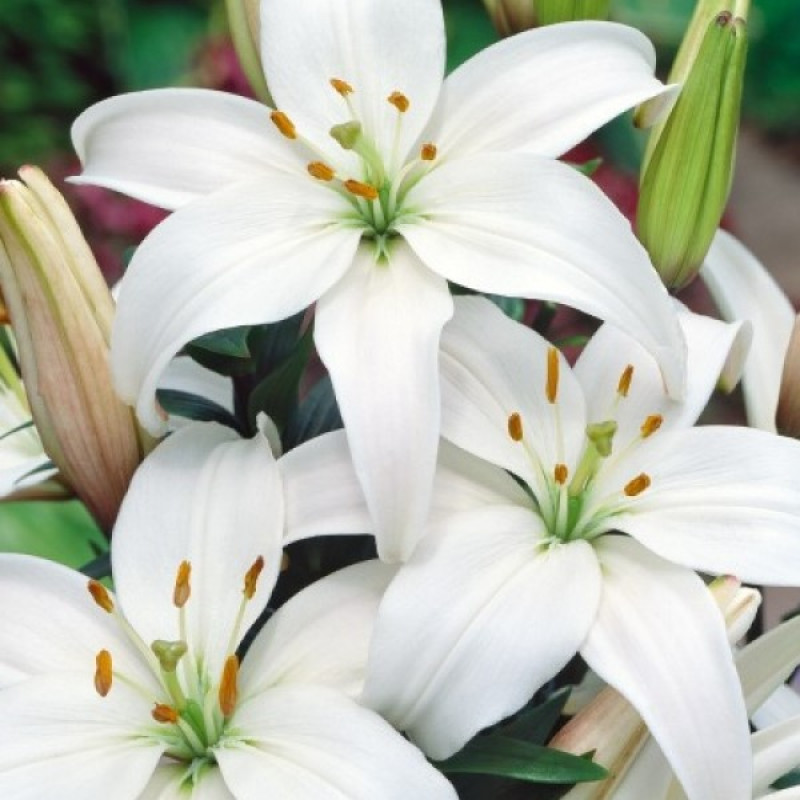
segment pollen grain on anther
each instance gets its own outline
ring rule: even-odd
[[[285,113],[280,111],[274,111],[269,115],[273,123],[282,135],[290,139],[296,139],[297,135],[295,125]]]
[[[568,467],[562,463],[557,463],[554,468],[554,479],[556,483],[562,486],[566,484],[568,476]]]
[[[97,692],[101,697],[106,697],[112,687],[112,659],[109,650],[101,649],[96,656],[96,667],[94,679],[94,685]]]
[[[356,196],[369,200],[376,200],[378,197],[378,190],[374,187],[368,184],[352,179],[349,179],[344,182],[344,186],[347,191]]]
[[[256,591],[258,579],[264,567],[265,563],[264,557],[259,555],[251,566],[247,571],[245,575],[243,593],[248,600],[252,598]]]
[[[547,357],[547,361],[546,396],[549,403],[554,404],[557,400],[559,381],[559,352],[557,348],[552,346],[548,348]]]
[[[102,584],[94,579],[90,579],[87,584],[88,590],[95,603],[101,608],[108,613],[112,613],[114,606],[110,594]]]
[[[640,474],[628,482],[623,489],[625,495],[629,497],[636,497],[650,487],[652,482],[650,476],[645,473],[640,473]]]
[[[339,78],[330,78],[330,84],[334,89],[334,90],[343,97],[346,97],[354,92],[353,87],[346,81]]]
[[[509,436],[513,441],[518,442],[522,440],[524,435],[523,425],[521,416],[518,412],[514,412],[509,415],[507,422],[507,428]]]
[[[179,718],[179,715],[176,709],[171,706],[164,704],[156,703],[151,712],[151,716],[156,722],[168,724],[176,724]]]
[[[309,162],[307,166],[307,170],[311,176],[321,181],[327,182],[331,181],[335,177],[335,173],[333,169],[324,163],[319,161]]]
[[[617,393],[623,397],[627,397],[629,392],[634,371],[633,365],[628,364],[623,371],[618,382]]]
[[[218,692],[219,707],[222,712],[223,716],[227,717],[231,715],[235,709],[238,696],[238,679],[239,663],[236,655],[232,654],[226,659],[223,670]]]
[[[431,161],[435,160],[438,151],[436,145],[432,143],[426,143],[421,146],[420,156],[421,160],[426,161]]]
[[[387,101],[402,113],[406,112],[410,106],[410,101],[406,95],[399,91],[394,91],[388,96]]]
[[[657,413],[646,417],[640,428],[640,432],[643,439],[648,437],[657,431],[661,426],[663,422],[663,417]]]
[[[173,595],[173,603],[177,608],[181,608],[185,605],[189,598],[191,593],[191,586],[190,582],[191,574],[191,563],[185,560],[180,563],[177,572]]]

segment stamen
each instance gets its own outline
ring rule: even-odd
[[[546,397],[549,403],[554,404],[557,398],[559,379],[559,367],[558,352],[557,348],[551,346],[548,350],[547,357]]]
[[[633,375],[634,369],[633,365],[628,364],[623,371],[620,377],[617,390],[618,394],[623,397],[627,397],[629,392]]]
[[[606,458],[611,455],[613,443],[613,439],[617,430],[617,423],[613,420],[609,420],[602,422],[589,424],[586,428],[586,433],[587,437],[594,446],[600,456]]]
[[[651,483],[651,478],[645,473],[640,473],[640,474],[628,482],[623,489],[625,495],[629,497],[634,497],[640,494],[650,487]]]
[[[96,669],[94,679],[95,689],[101,697],[106,697],[111,688],[112,682],[112,660],[110,652],[104,649],[99,651],[96,657]]]
[[[331,78],[330,83],[334,90],[343,97],[346,97],[354,91],[352,87],[348,82],[338,78]]]
[[[396,107],[400,113],[404,113],[408,110],[410,103],[409,99],[401,92],[397,91],[393,91],[387,99],[389,103]]]
[[[521,417],[518,412],[513,412],[508,418],[507,424],[508,434],[513,441],[518,442],[523,439],[523,426]]]
[[[355,148],[361,138],[362,130],[361,124],[358,121],[352,120],[350,121],[332,126],[329,132],[330,136],[345,150],[351,150]]]
[[[173,724],[177,723],[179,716],[178,711],[169,705],[156,703],[151,713],[153,719],[160,723],[166,723]]]
[[[344,181],[344,186],[347,191],[356,196],[364,198],[371,201],[378,199],[378,190],[374,187],[365,183],[351,179]]]
[[[319,161],[308,163],[307,168],[310,175],[319,180],[327,182],[331,181],[335,176],[334,170],[324,163]]]
[[[289,139],[296,139],[297,135],[295,125],[285,113],[280,111],[274,111],[269,115],[272,121],[282,135]]]
[[[151,643],[151,648],[157,659],[162,670],[166,673],[174,673],[180,660],[187,652],[187,644],[183,641],[178,640],[176,641],[156,640]]]
[[[436,145],[432,143],[426,143],[422,145],[420,155],[421,160],[426,161],[431,161],[435,160],[438,151]]]
[[[557,484],[561,485],[565,485],[568,477],[568,469],[566,465],[561,463],[555,465],[554,470],[554,479]]]
[[[238,657],[234,654],[227,657],[225,662],[218,692],[219,705],[222,712],[225,717],[231,716],[236,706],[238,692],[237,683],[239,666]]]
[[[88,581],[87,587],[90,594],[95,603],[101,608],[108,613],[112,613],[114,606],[110,596],[107,590],[102,584],[92,579]]]
[[[252,599],[255,593],[258,579],[263,569],[265,563],[263,556],[258,556],[251,567],[248,570],[245,576],[243,593],[248,600]]]
[[[181,608],[185,605],[189,598],[191,593],[190,579],[191,573],[191,564],[187,561],[182,561],[178,568],[173,595],[173,603],[177,608]]]
[[[644,421],[640,429],[641,435],[643,439],[648,437],[657,431],[661,426],[663,422],[663,417],[658,414],[653,415],[649,415]]]

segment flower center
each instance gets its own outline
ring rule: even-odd
[[[193,780],[204,768],[215,763],[214,748],[224,739],[229,737],[228,723],[237,705],[239,660],[234,650],[241,638],[241,627],[246,605],[254,596],[258,579],[265,563],[260,556],[245,573],[240,606],[233,624],[220,675],[210,675],[204,665],[203,654],[193,651],[187,639],[185,609],[191,595],[191,564],[185,560],[178,566],[172,599],[172,608],[177,609],[179,638],[175,640],[155,640],[148,647],[116,607],[112,597],[101,584],[93,580],[88,581],[88,591],[98,606],[113,616],[152,670],[161,686],[157,696],[130,676],[116,669],[110,651],[103,649],[96,657],[95,686],[100,697],[108,695],[116,679],[125,683],[143,695],[152,706],[151,721],[146,721],[145,734],[166,744],[165,756],[187,765],[187,780]]]
[[[400,91],[392,91],[385,100],[397,111],[392,146],[384,153],[377,141],[371,137],[352,100],[355,89],[345,80],[335,77],[330,79],[331,88],[342,98],[344,121],[332,127],[328,133],[338,148],[326,154],[299,132],[290,118],[282,111],[272,111],[271,120],[283,136],[305,147],[315,157],[306,165],[309,175],[346,199],[350,209],[343,219],[344,223],[361,227],[364,237],[375,242],[376,261],[380,261],[387,253],[388,243],[397,235],[397,228],[403,222],[415,218],[416,212],[405,203],[408,193],[431,168],[437,157],[437,147],[432,143],[424,143],[417,154],[401,164],[399,150],[404,117],[411,105],[409,98]],[[336,166],[343,151],[355,156],[357,165],[354,170],[352,160],[341,159],[344,164]]]
[[[614,496],[606,498],[600,506],[593,502],[591,512],[586,510],[593,482],[604,463],[613,456],[617,460],[659,429],[663,421],[661,415],[654,414],[647,416],[641,425],[638,434],[619,452],[614,452],[614,441],[618,427],[614,415],[620,403],[626,399],[631,386],[634,371],[632,365],[628,365],[620,376],[615,401],[608,419],[586,425],[583,450],[572,472],[564,460],[564,447],[561,416],[558,400],[560,361],[563,357],[555,347],[549,347],[547,354],[547,365],[544,393],[553,417],[552,424],[556,434],[556,460],[554,464],[544,464],[531,442],[521,414],[515,410],[507,417],[508,436],[523,447],[534,469],[532,482],[528,487],[551,539],[566,542],[578,539],[592,539],[609,529],[608,519],[624,510],[629,500],[641,494],[651,486],[652,480],[649,474],[643,472],[631,477]]]

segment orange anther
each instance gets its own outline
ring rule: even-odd
[[[617,393],[623,397],[627,397],[630,387],[633,375],[634,369],[633,365],[628,364],[623,371],[619,379]]]
[[[554,404],[557,398],[559,381],[559,352],[556,348],[551,346],[548,350],[547,358],[546,396],[549,403]]]
[[[396,107],[401,113],[405,113],[408,109],[410,105],[409,99],[401,92],[397,91],[393,91],[387,99],[389,103]]]
[[[235,654],[228,656],[225,662],[218,692],[219,707],[226,718],[233,713],[236,705],[238,693],[238,687],[237,687],[239,664],[237,656]]]
[[[307,169],[310,175],[319,180],[327,182],[331,181],[335,176],[334,170],[322,162],[316,161],[308,164]]]
[[[432,143],[426,143],[421,146],[420,158],[424,161],[432,161],[436,158],[437,154],[437,147]]]
[[[343,97],[353,93],[353,87],[347,82],[338,78],[331,78],[330,81],[331,86]]]
[[[256,589],[258,579],[264,567],[264,557],[258,556],[245,575],[243,593],[248,600],[254,596]]]
[[[661,426],[663,422],[663,417],[658,414],[650,415],[645,419],[640,428],[642,438],[646,438],[658,430]]]
[[[112,683],[112,660],[110,652],[104,649],[99,651],[96,657],[96,669],[94,679],[95,689],[101,697],[105,697],[109,693]]]
[[[191,592],[190,578],[191,574],[191,564],[187,561],[182,561],[178,568],[173,595],[173,603],[178,608],[182,608],[189,599]]]
[[[167,723],[174,724],[178,721],[179,717],[178,711],[169,705],[156,703],[151,713],[153,719],[160,723]]]
[[[651,478],[645,473],[641,473],[627,483],[624,488],[624,494],[629,497],[635,497],[651,486]]]
[[[274,111],[269,115],[272,121],[280,132],[282,134],[287,138],[292,139],[296,139],[297,137],[295,125],[285,113],[280,111]]]
[[[350,179],[344,182],[344,186],[347,191],[356,196],[364,198],[368,200],[376,200],[378,197],[378,192],[376,188],[368,184]]]
[[[514,412],[509,415],[507,422],[507,429],[510,437],[513,441],[520,442],[523,438],[523,428],[521,416],[518,412]]]
[[[88,581],[87,587],[91,596],[97,605],[104,610],[109,613],[113,612],[114,605],[109,593],[102,584],[92,579]]]
[[[566,465],[562,463],[557,463],[554,468],[554,478],[556,482],[560,485],[564,485],[566,483],[568,476],[568,469]]]

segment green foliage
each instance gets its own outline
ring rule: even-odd
[[[481,0],[443,0],[448,41],[447,46],[447,71],[449,72],[474,55],[497,40],[498,36],[486,12]]]

